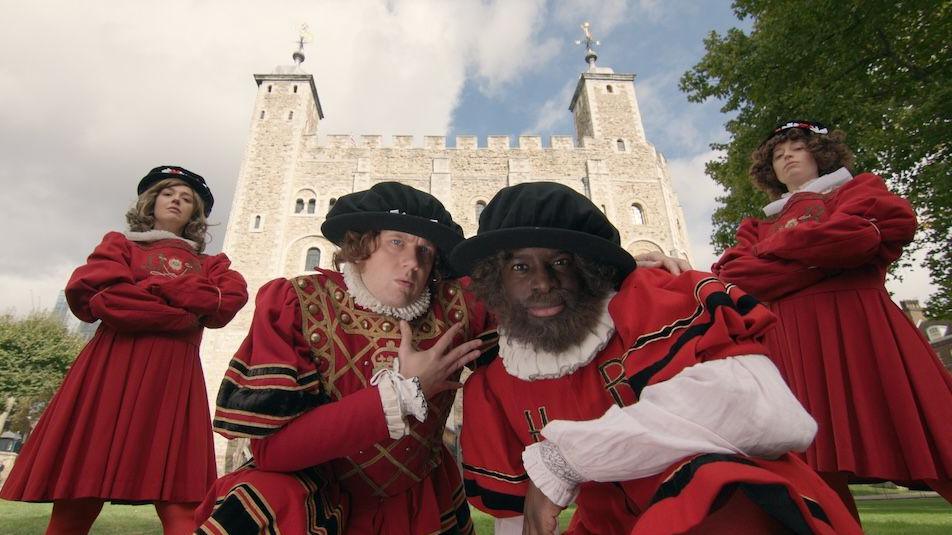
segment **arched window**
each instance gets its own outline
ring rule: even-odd
[[[612,92],[613,94],[613,86],[609,84],[609,85],[606,86],[607,93],[611,94]]]
[[[261,225],[261,219],[262,219],[260,215],[256,215],[254,219],[253,229],[257,230],[260,229]]]
[[[265,115],[265,111],[263,109],[260,113],[259,119],[264,119]]]
[[[272,92],[272,85],[268,85],[267,88],[267,92],[270,93]]]
[[[475,218],[477,222],[478,222],[481,215],[486,206],[486,202],[481,200],[476,202],[475,207]]]
[[[623,152],[626,150],[625,143],[623,139],[618,139],[617,142],[617,150],[621,152]]]
[[[289,111],[288,118],[288,120],[291,120],[293,117],[293,111]]]
[[[304,268],[305,271],[314,271],[319,266],[321,257],[321,252],[319,248],[315,247],[310,247],[307,251],[305,263]]]
[[[328,199],[328,212],[334,206],[337,200],[336,198],[332,197]]]
[[[314,214],[316,209],[316,199],[311,198],[307,202],[307,213],[310,214]]]
[[[293,93],[297,93],[298,91],[298,87],[297,85],[293,85]]]
[[[634,203],[631,205],[633,220],[634,224],[640,225],[644,225],[646,221],[643,207],[639,203]]]
[[[299,198],[296,200],[294,212],[296,214],[303,213],[305,204],[303,198]]]

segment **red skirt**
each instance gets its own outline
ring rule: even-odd
[[[813,533],[819,535],[861,534],[862,530],[838,496],[804,463],[790,454],[773,461],[731,455],[709,454],[694,457],[653,478],[659,485],[647,484],[649,480],[641,480],[628,489],[635,502],[644,502],[644,490],[652,490],[652,496],[630,535],[647,535],[683,533],[717,534],[750,533]]]
[[[3,499],[36,502],[81,498],[95,498],[123,502],[197,502],[202,500],[216,477],[215,458],[206,391],[198,353],[201,330],[182,337],[147,335],[130,336],[102,325],[77,358],[22,449],[0,494]]]
[[[891,300],[878,279],[870,276],[868,280],[835,278],[770,304],[780,322],[768,335],[767,342],[774,361],[798,398],[817,421],[819,428],[816,438],[805,454],[807,463],[819,472],[848,472],[857,480],[888,480],[921,488],[923,480],[949,480],[952,475],[952,428],[947,414],[952,407],[952,378],[918,330]]]
[[[271,533],[338,535],[344,533],[351,535],[473,535],[474,529],[457,465],[444,447],[442,463],[407,491],[394,496],[383,497],[354,495],[343,489],[326,469],[314,468],[291,473],[268,472],[257,469],[250,465],[224,476],[216,481],[213,489],[196,511],[196,518],[200,524],[197,533],[204,535],[244,535]]]

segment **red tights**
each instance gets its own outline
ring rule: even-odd
[[[52,514],[45,535],[83,535],[87,534],[103,508],[104,501],[97,498],[59,500],[54,502]],[[170,502],[155,502],[154,506],[163,527],[163,534],[168,535],[184,535],[193,533],[196,526],[194,518],[194,511],[198,504],[197,502],[174,503]]]

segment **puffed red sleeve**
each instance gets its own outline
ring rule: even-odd
[[[389,435],[377,387],[367,387],[333,402],[324,390],[321,377],[303,334],[299,300],[289,280],[278,279],[263,286],[258,292],[253,320],[248,334],[230,363],[219,392],[213,425],[216,431],[229,438],[252,437],[252,450],[258,467],[266,470],[292,471],[318,465],[335,458],[345,456],[387,439]]]
[[[219,255],[202,257],[202,272],[191,272],[175,277],[149,279],[148,284],[149,291],[161,297],[173,306],[187,310],[201,317],[202,324],[211,328],[219,328],[227,324],[247,301],[247,286],[242,276],[236,271],[230,269],[230,261],[224,253]]]
[[[191,330],[199,327],[198,317],[189,311],[169,305],[165,300],[136,285],[131,268],[131,244],[121,233],[109,232],[88,258],[86,263],[75,270],[66,286],[65,293],[67,301],[75,315],[83,321],[90,322],[100,319],[106,325],[123,332],[179,332]]]
[[[826,204],[829,215],[820,221],[807,221],[779,232],[755,245],[754,250],[758,256],[770,255],[780,258],[796,260],[807,265],[828,268],[856,268],[877,258],[888,264],[901,256],[902,247],[913,239],[917,224],[915,214],[908,202],[889,191],[880,177],[866,172],[842,186]]]
[[[760,341],[766,329],[774,324],[775,318],[764,306],[737,286],[724,283],[707,272],[689,271],[676,276],[664,270],[639,268],[626,278],[619,292],[609,304],[609,310],[619,335],[628,349],[624,357],[629,383],[638,395],[648,385],[669,379],[683,369],[698,363],[735,356],[767,353]]]
[[[486,513],[498,518],[514,517],[523,514],[524,501],[528,486],[528,476],[522,462],[523,445],[514,431],[508,424],[502,402],[491,388],[487,373],[490,369],[484,367],[473,373],[463,385],[463,426],[460,439],[463,473],[468,501],[475,507]]]
[[[246,303],[248,299],[247,285],[245,280],[239,272],[232,270],[230,259],[222,253],[214,256],[207,257],[203,263],[208,281],[218,289],[219,295],[218,305],[215,311],[203,315],[203,322],[205,326],[212,328],[219,328],[225,326],[238,312]]]
[[[712,271],[722,280],[736,284],[759,299],[766,301],[773,301],[787,294],[807,287],[820,281],[828,275],[824,270],[804,264],[796,260],[791,260],[770,256],[759,256],[754,252],[760,221],[749,217],[743,221],[737,232],[737,244],[726,250],[720,258],[712,267]]]

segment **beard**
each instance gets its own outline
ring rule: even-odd
[[[533,293],[525,302],[519,303],[507,298],[501,299],[495,311],[500,329],[511,339],[530,346],[537,350],[558,354],[578,345],[591,333],[604,311],[604,295],[598,295],[585,288],[581,288],[577,291],[555,289],[545,294]],[[557,306],[564,303],[564,308],[558,315],[543,318],[532,316],[529,312],[529,307],[542,307]]]

